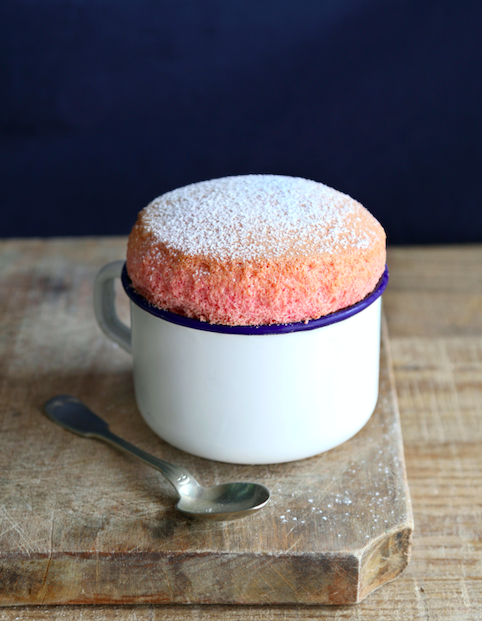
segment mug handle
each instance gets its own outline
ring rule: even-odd
[[[119,345],[128,353],[132,353],[131,336],[131,329],[120,320],[116,312],[115,305],[115,297],[114,280],[121,277],[124,261],[119,260],[105,265],[97,274],[94,286],[94,309],[96,318],[99,326],[106,335],[108,337]]]

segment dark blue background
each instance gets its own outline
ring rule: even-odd
[[[321,181],[356,197],[384,224],[392,243],[482,242],[482,2],[342,0],[4,0],[0,6],[1,131],[0,138],[0,236],[128,234],[139,210],[158,194],[188,183],[231,174],[276,173],[306,177]]]

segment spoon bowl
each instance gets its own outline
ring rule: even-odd
[[[207,488],[199,486],[194,495],[182,494],[176,506],[177,510],[187,515],[205,520],[226,520],[242,518],[255,512],[267,504],[270,497],[270,490],[262,484],[240,482],[222,484]]]
[[[68,430],[84,437],[99,439],[137,457],[145,463],[158,470],[173,486],[179,495],[179,500],[176,505],[176,509],[187,516],[203,520],[216,520],[221,521],[237,519],[248,516],[264,507],[270,499],[270,490],[260,483],[244,482],[227,483],[206,488],[202,487],[186,469],[159,459],[145,452],[112,433],[107,423],[95,414],[77,398],[67,395],[59,395],[49,400],[43,408],[51,420]]]

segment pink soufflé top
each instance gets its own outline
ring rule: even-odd
[[[160,196],[141,211],[129,237],[127,255],[127,270],[135,289],[154,306],[203,321],[226,325],[265,325],[309,321],[352,305],[366,297],[376,286],[383,273],[386,260],[386,239],[384,229],[363,206],[348,196],[323,184],[306,179],[272,175],[248,175],[222,178],[188,185]]]

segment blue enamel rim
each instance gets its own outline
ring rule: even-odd
[[[124,263],[121,277],[122,283],[128,296],[138,307],[155,316],[179,325],[199,330],[228,334],[253,335],[261,335],[282,334],[316,329],[342,321],[362,311],[376,301],[382,294],[386,288],[389,278],[387,266],[375,289],[361,301],[351,306],[306,323],[302,322],[296,323],[253,326],[231,326],[212,324],[173,313],[169,311],[160,309],[152,305],[142,296],[135,291]]]

